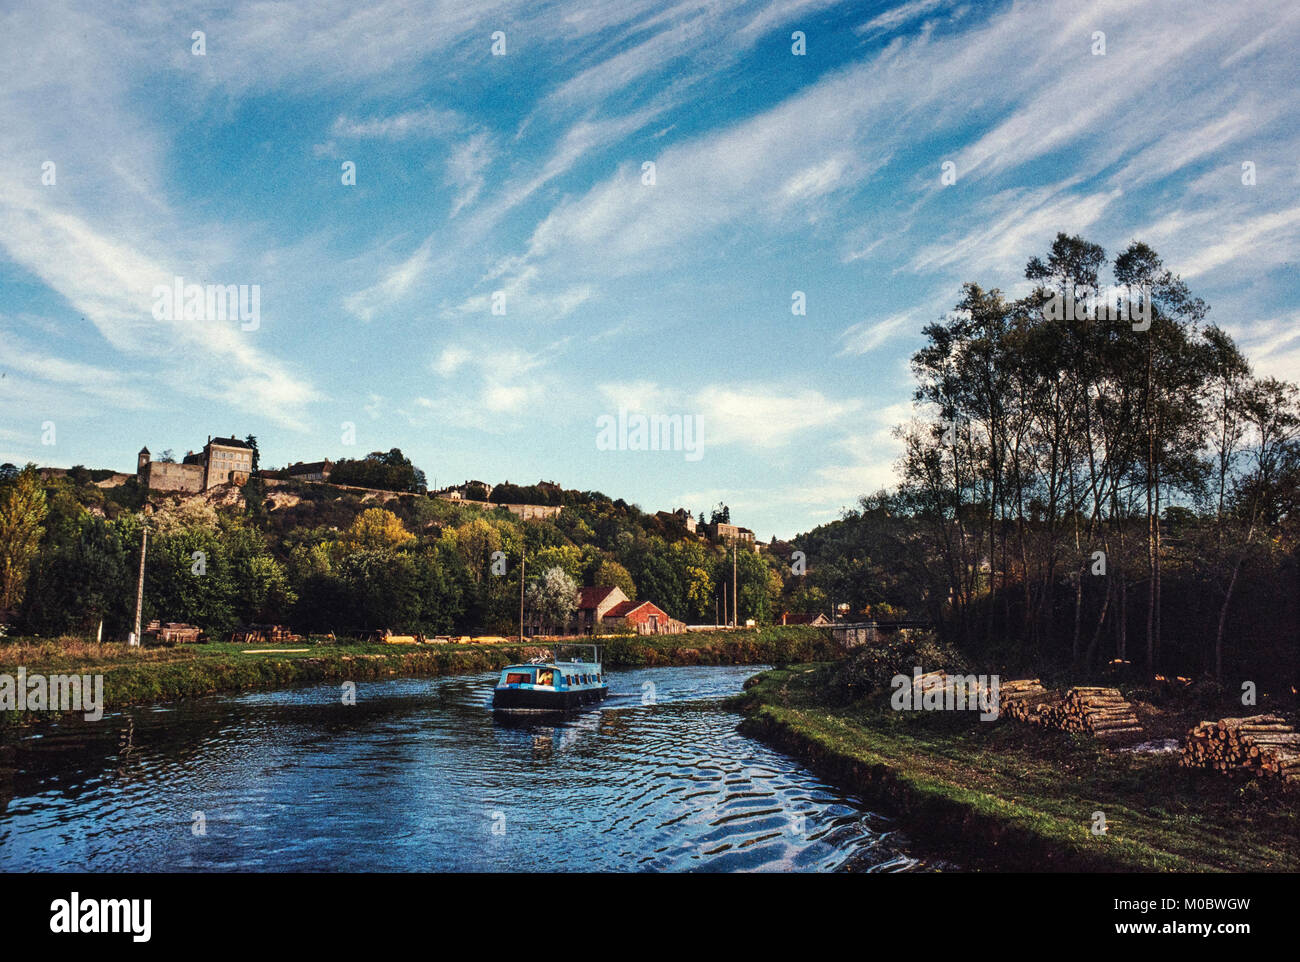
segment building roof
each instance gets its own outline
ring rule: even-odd
[[[231,438],[213,437],[209,443],[215,445],[252,450],[252,446],[246,442],[235,438]]]
[[[821,619],[829,621],[823,613],[819,612],[813,613],[788,613],[782,616],[784,623],[788,625],[799,625],[812,624]]]
[[[288,466],[285,470],[288,474],[297,474],[323,472],[328,467],[332,468],[333,463],[327,460],[305,463],[301,462],[297,462]]]
[[[641,608],[648,606],[666,617],[667,613],[651,602],[647,601],[638,602],[632,601],[625,601],[616,605],[607,612],[605,618],[616,617],[623,617]]]
[[[615,591],[622,591],[616,586],[588,586],[579,588],[578,601],[578,610],[595,609]]]

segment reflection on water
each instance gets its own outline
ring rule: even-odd
[[[356,706],[343,706],[336,685],[203,699],[175,706],[134,709],[91,724],[78,719],[43,726],[0,744],[0,870],[612,871],[897,870],[921,868],[887,821],[827,786],[793,760],[735,732],[737,717],[719,708],[719,697],[738,691],[754,667],[726,666],[611,671],[611,697],[599,707],[572,718],[494,719],[488,708],[494,675],[359,683]]]

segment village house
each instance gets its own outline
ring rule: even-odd
[[[660,634],[679,633],[685,630],[685,624],[673,619],[651,602],[632,602],[618,586],[589,586],[578,589],[576,610],[565,625],[546,624],[539,613],[531,609],[525,611],[525,634],[533,635],[549,632],[566,635],[587,635],[598,634],[603,630],[632,626],[638,634]]]
[[[782,615],[781,625],[806,625],[816,627],[832,626],[833,622],[823,613],[786,613]]]
[[[335,463],[326,459],[321,461],[311,462],[296,462],[286,467],[282,473],[287,478],[299,480],[324,482],[328,480]]]
[[[727,523],[719,522],[715,522],[704,525],[710,539],[716,542],[722,542],[728,544],[735,543],[745,546],[753,546],[755,542],[754,532],[750,529]]]
[[[639,635],[677,634],[684,632],[686,627],[684,623],[671,618],[667,613],[650,602],[623,601],[613,607],[606,612],[603,619],[604,624],[615,629],[631,625]]]
[[[697,530],[697,522],[690,512],[683,508],[679,508],[672,512],[660,511],[656,512],[656,517],[668,524],[680,526],[693,535]]]

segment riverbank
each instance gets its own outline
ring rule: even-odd
[[[51,640],[19,640],[0,645],[0,674],[16,675],[20,666],[31,674],[103,674],[105,710],[112,711],[126,707],[224,693],[336,681],[369,681],[393,677],[426,677],[494,671],[545,652],[545,647],[512,643],[468,645],[294,644],[258,646],[217,643],[137,649],[111,643],[99,644],[70,638]],[[615,636],[596,640],[605,646],[606,668],[688,665],[785,664],[825,660],[835,655],[834,643],[823,629],[786,626],[722,632],[693,632],[668,636]],[[49,712],[0,711],[0,727],[29,724],[52,716]]]
[[[1219,775],[1179,768],[1176,753],[1113,752],[1084,737],[1028,728],[1005,719],[981,723],[974,712],[892,712],[885,693],[843,705],[827,695],[827,670],[803,667],[764,673],[729,704],[744,714],[741,730],[797,758],[826,779],[893,815],[936,855],[976,870],[1111,872],[1148,871],[1193,872],[1292,872],[1300,870],[1300,793],[1282,786],[1235,782]],[[1105,815],[1106,832],[1097,836],[1092,830],[1099,812]]]

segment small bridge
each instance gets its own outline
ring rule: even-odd
[[[879,640],[880,636],[905,629],[923,629],[932,627],[933,622],[922,620],[897,620],[895,621],[874,621],[854,623],[836,623],[830,626],[834,639],[844,648],[855,648],[865,644],[872,644]]]

